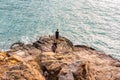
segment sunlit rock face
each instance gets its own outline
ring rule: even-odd
[[[89,47],[82,45],[73,45],[71,41],[63,37],[59,37],[59,39],[55,39],[55,37],[53,36],[48,36],[44,37],[40,37],[39,40],[38,40],[32,44],[17,43],[11,46],[11,50],[6,52],[7,53],[1,52],[0,53],[0,78],[3,80],[7,80],[5,79],[12,80],[16,79],[19,80],[25,80],[23,79],[32,80],[120,80],[120,61],[115,59],[114,59],[108,55],[105,55],[105,54],[90,47]],[[56,47],[54,52],[53,49],[54,44],[52,43],[57,43],[57,49]]]
[[[44,76],[42,75],[42,71],[39,64],[40,59],[38,55],[39,55],[39,50],[38,50],[34,48],[30,49],[29,47],[29,50],[21,49],[23,50],[13,50],[9,51],[9,56],[8,58],[8,54],[1,52],[0,55],[0,79],[3,80],[45,80]]]

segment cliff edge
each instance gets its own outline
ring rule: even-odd
[[[31,44],[26,44],[19,42],[12,45],[10,50],[6,52],[0,52],[0,80],[120,80],[120,61],[111,57],[111,56],[105,54],[90,47],[89,47],[82,45],[73,45],[73,43],[71,41],[64,37],[60,37],[56,41],[55,36],[43,36],[45,37],[40,37],[37,41]]]

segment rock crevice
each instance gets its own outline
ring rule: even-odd
[[[0,52],[0,79],[3,80],[120,80],[120,61],[111,57],[111,56],[105,54],[90,47],[83,45],[73,45],[73,43],[71,41],[64,37],[60,37],[56,41],[55,36],[47,36],[45,37],[40,37],[37,41],[32,44],[25,44],[20,42],[12,45],[10,50],[6,52]],[[54,42],[58,43],[57,44],[57,47],[55,51],[56,52],[53,52],[52,47]]]

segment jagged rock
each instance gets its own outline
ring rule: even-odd
[[[73,74],[70,72],[63,75],[60,75],[59,78],[59,80],[74,80]]]
[[[20,42],[15,42],[17,43],[13,43],[10,47],[10,49],[13,49],[24,45],[24,43]]]
[[[53,36],[49,36],[51,37],[42,37],[37,41],[33,43],[33,46],[39,49],[43,52],[52,52],[52,46],[55,40],[56,42],[57,42],[57,46],[58,48],[56,50],[57,53],[66,53],[72,51],[72,47],[73,45],[71,41],[63,37],[61,37],[57,40],[54,39],[56,38]]]
[[[54,36],[51,36],[47,37],[40,37],[39,40],[38,40],[32,44],[13,44],[11,50],[4,53],[5,52],[0,52],[0,80],[120,80],[120,61],[111,57],[111,56],[105,54],[90,47],[83,45],[73,45],[71,41],[63,37],[58,37],[60,38],[56,40]],[[52,47],[54,42],[58,43],[57,44],[57,48],[54,53]]]
[[[39,64],[40,60],[39,57],[35,52],[37,51],[33,51],[33,55],[34,54],[33,56],[32,54],[30,59],[27,58],[31,56],[29,55],[30,56],[25,56],[25,55],[29,53],[22,51],[17,51],[15,52],[11,52],[10,57],[6,56],[8,55],[4,56],[5,61],[4,59],[4,61],[0,61],[0,80],[45,80],[45,79],[42,74],[42,70],[40,68],[40,62]],[[1,54],[0,52],[0,57],[3,56],[4,53]],[[23,56],[24,55],[24,58]]]
[[[115,59],[108,55],[105,55],[105,54],[94,49],[93,48],[82,45],[74,45],[67,47],[68,45],[66,44],[69,44],[67,40],[62,37],[62,41],[59,40],[61,45],[59,45],[58,49],[57,48],[58,52],[54,53],[49,50],[47,52],[45,51],[44,50],[40,56],[41,58],[41,65],[45,67],[47,72],[48,72],[49,76],[45,76],[48,77],[45,79],[49,80],[49,77],[51,72],[51,70],[53,74],[57,76],[54,77],[57,77],[58,80],[108,80],[112,79],[113,80],[120,79],[120,71],[119,64],[120,66],[120,61]],[[65,49],[59,50],[60,47],[62,47],[67,48]],[[62,45],[63,43],[65,45],[63,46]],[[57,73],[54,72],[58,71],[57,72]],[[69,48],[70,47],[72,48]],[[67,53],[66,51],[67,50]]]

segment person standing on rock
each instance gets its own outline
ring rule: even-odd
[[[56,30],[55,35],[56,39],[60,38],[59,37],[59,30],[57,28],[57,32]]]
[[[52,46],[52,50],[55,54],[57,48],[57,44],[54,40],[54,42]]]

